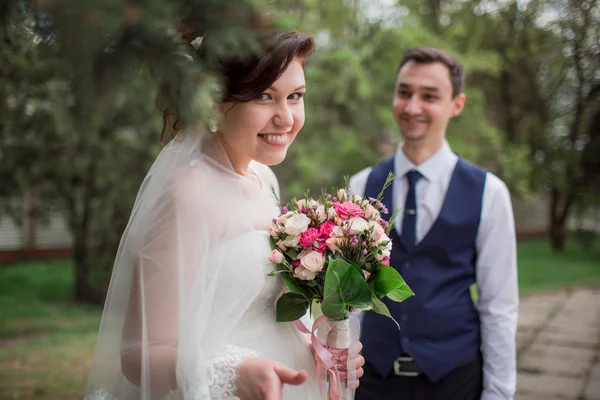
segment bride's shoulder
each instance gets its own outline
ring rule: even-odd
[[[208,194],[215,194],[219,185],[216,184],[222,179],[213,169],[204,167],[200,164],[191,164],[180,169],[171,178],[170,190],[168,190],[178,204],[185,205],[191,205],[195,207],[204,203],[214,197]]]

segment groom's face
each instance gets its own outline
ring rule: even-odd
[[[303,98],[305,91],[305,81],[303,61],[295,58],[284,72],[280,78],[255,99],[245,103],[224,103],[221,108],[223,117],[220,122],[223,140],[228,155],[234,167],[254,160],[266,165],[276,165],[283,161],[289,147],[302,127],[305,119]]]
[[[400,127],[405,141],[410,142],[425,141],[423,140],[439,142],[444,138],[449,119],[460,114],[464,106],[465,98],[464,94],[453,96],[449,70],[442,62],[424,63],[417,63],[411,60],[400,69],[397,76],[393,105],[394,118]]]

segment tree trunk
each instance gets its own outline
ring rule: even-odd
[[[567,223],[569,212],[573,203],[573,197],[571,193],[564,193],[554,187],[551,192],[551,196],[549,237],[552,250],[555,252],[560,253],[564,251],[568,232],[567,227]]]
[[[88,277],[89,273],[87,251],[85,240],[81,235],[76,235],[74,242],[74,255],[73,259],[74,263],[74,278],[75,283],[74,288],[74,299],[76,303],[83,304],[94,304],[97,302],[95,298],[93,289],[89,283]]]
[[[555,253],[560,253],[564,252],[567,234],[566,224],[564,220],[556,219],[552,218],[549,232],[549,236],[551,247]]]

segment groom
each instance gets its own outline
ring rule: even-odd
[[[490,400],[513,399],[516,385],[516,333],[518,301],[515,230],[511,202],[507,187],[498,177],[467,162],[453,153],[445,138],[448,120],[459,115],[465,104],[463,65],[442,49],[420,47],[408,50],[402,58],[397,74],[392,113],[402,133],[403,140],[393,157],[354,175],[350,181],[352,192],[367,197],[377,197],[390,170],[394,172],[395,180],[384,194],[383,203],[391,210],[398,206],[402,209],[390,236],[394,244],[390,263],[400,272],[416,295],[402,303],[386,302],[400,329],[388,318],[372,312],[363,314],[362,338],[365,372],[356,396],[356,400]],[[478,299],[475,305],[468,290],[473,283],[477,283]]]

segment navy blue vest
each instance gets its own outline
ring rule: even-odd
[[[438,218],[424,238],[410,251],[406,249],[395,229],[389,233],[393,243],[390,264],[397,269],[414,292],[414,296],[401,303],[383,299],[393,317],[401,326],[400,331],[390,318],[371,312],[365,312],[362,331],[363,355],[384,377],[392,369],[394,360],[402,354],[409,354],[423,370],[428,378],[435,382],[457,367],[461,363],[478,352],[481,344],[479,316],[470,297],[470,286],[475,282],[476,238],[480,220],[486,172],[466,162],[459,158],[455,168]],[[364,195],[368,197],[377,197],[383,186],[389,171],[393,171],[395,159],[391,158],[375,166],[369,176]],[[390,211],[394,209],[392,202],[393,184],[385,190],[382,201]]]

